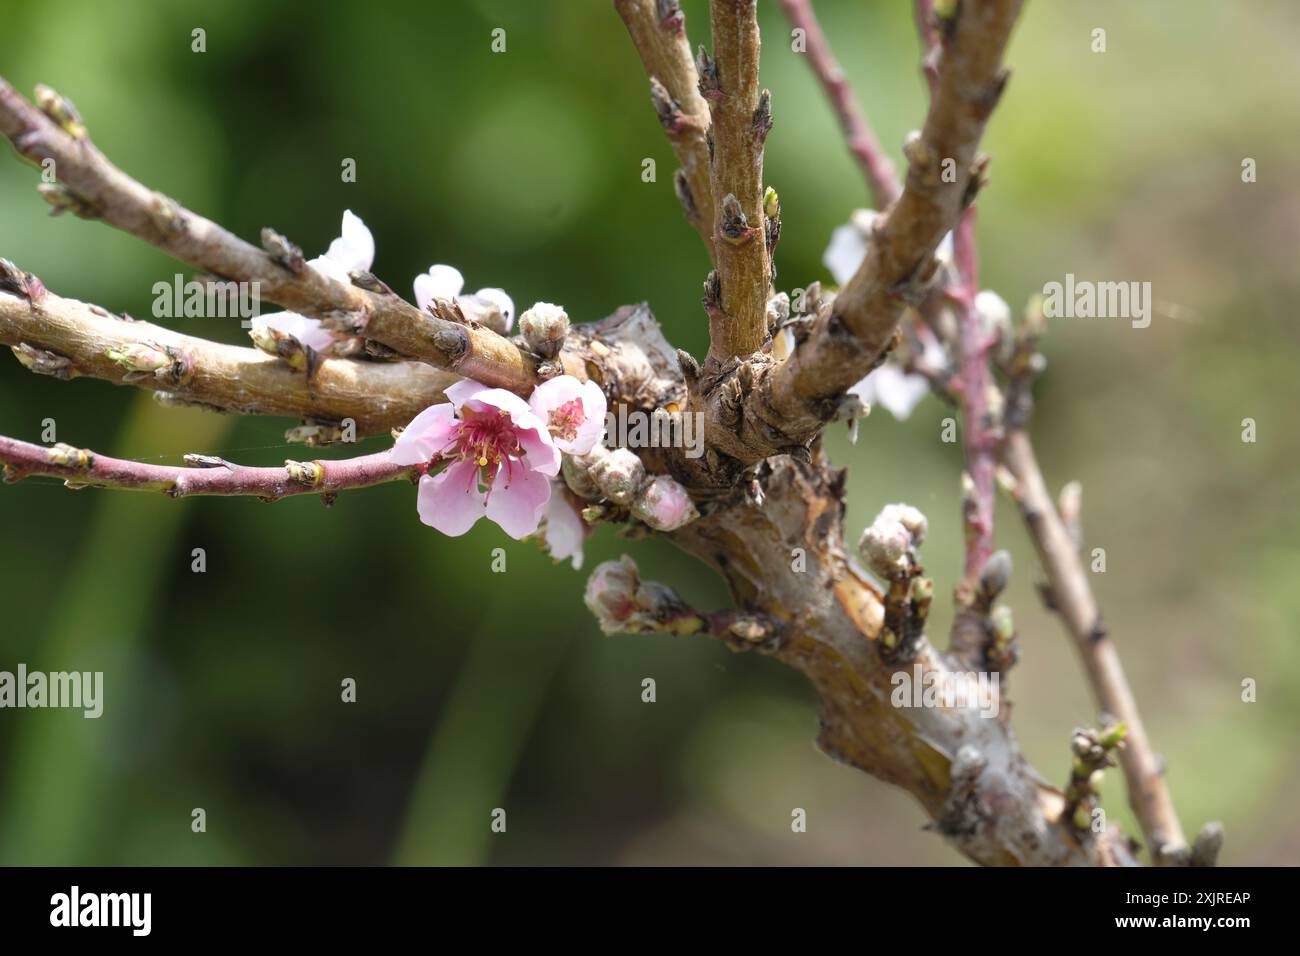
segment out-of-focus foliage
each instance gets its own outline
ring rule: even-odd
[[[97,721],[58,711],[0,711],[0,863],[685,862],[956,863],[907,796],[816,754],[814,696],[795,672],[697,639],[602,637],[579,601],[584,577],[482,524],[462,540],[444,540],[417,522],[413,490],[396,485],[344,496],[328,511],[314,501],[188,500],[81,491],[35,480],[0,489],[0,668],[106,670],[105,715]],[[1015,72],[984,147],[995,159],[978,220],[985,282],[1018,307],[1045,282],[1064,277],[1152,281],[1158,311],[1149,330],[1103,320],[1055,323],[1034,431],[1051,485],[1083,480],[1086,548],[1106,548],[1107,571],[1093,578],[1189,829],[1222,817],[1228,863],[1298,861],[1300,824],[1295,817],[1300,460],[1296,415],[1299,65],[1300,19],[1289,2],[1110,2],[1031,5],[1008,55]],[[559,301],[580,321],[647,299],[675,342],[701,354],[707,340],[698,298],[707,260],[672,199],[672,163],[629,40],[608,1],[323,3],[7,0],[0,15],[0,72],[22,89],[47,82],[76,102],[98,143],[122,168],[249,238],[271,225],[319,255],[350,207],[375,231],[378,273],[400,291],[433,262],[456,263],[472,287],[503,285],[519,303]],[[62,441],[161,462],[202,451],[257,464],[284,460],[283,421],[227,419],[161,409],[124,388],[32,376],[6,357],[0,364],[0,433],[34,441],[50,417]],[[781,288],[828,280],[819,259],[828,235],[866,195],[776,4],[763,3],[764,82],[775,94],[766,176],[782,195]],[[0,249],[58,292],[148,317],[153,283],[187,269],[105,226],[47,217],[30,168],[0,156]],[[959,572],[958,448],[938,440],[946,409],[929,399],[905,425],[873,415],[853,448],[836,429],[827,446],[849,472],[848,533],[855,534],[884,502],[906,499],[930,516],[925,562],[943,589]],[[1012,592],[1024,653],[1011,682],[1017,731],[1032,761],[1049,779],[1064,780],[1070,729],[1095,717],[1067,641],[1034,595],[1035,563],[1013,511],[1001,504],[998,537],[1018,562]],[[896,146],[924,114],[909,3],[821,2],[822,20],[884,143]],[[664,544],[632,545],[644,571],[707,606],[727,600],[717,582]],[[232,321],[180,319],[183,330],[233,343],[244,335]],[[607,528],[588,544],[588,566],[628,548]],[[1110,775],[1104,803],[1133,832],[1120,778]],[[704,3],[684,3],[694,40],[708,42]],[[508,810],[508,833],[488,831],[494,807]],[[792,808],[808,810],[808,833],[791,833]],[[190,833],[192,808],[207,810],[207,834]],[[1241,183],[1242,158],[1258,161],[1259,182]],[[343,678],[357,679],[358,702],[339,702]],[[1245,677],[1259,681],[1258,703],[1240,702]],[[1256,445],[1239,440],[1244,417],[1259,423]],[[1107,29],[1107,53],[1090,52],[1093,28]],[[194,547],[207,549],[207,573],[190,572]],[[657,680],[657,703],[641,702],[642,678]],[[343,159],[357,160],[357,183],[340,182]],[[191,53],[191,30],[202,27],[208,52]],[[508,553],[507,573],[489,570],[496,547]],[[643,158],[657,160],[657,182],[641,181]],[[506,29],[506,53],[489,49],[495,28]],[[937,636],[951,614],[936,600]]]

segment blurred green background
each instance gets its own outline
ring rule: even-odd
[[[8,864],[593,863],[958,863],[908,796],[817,754],[815,698],[800,676],[768,658],[734,655],[707,640],[601,636],[580,601],[585,576],[483,523],[464,539],[445,540],[416,520],[414,491],[398,485],[345,495],[328,511],[312,498],[265,504],[67,490],[50,480],[0,488],[0,668],[105,670],[105,715],[96,721],[61,711],[0,711],[0,862]],[[984,146],[995,158],[979,221],[984,280],[1018,308],[1045,282],[1064,277],[1150,281],[1162,309],[1145,331],[1121,321],[1061,322],[1050,331],[1034,432],[1050,485],[1082,480],[1086,546],[1107,549],[1107,572],[1092,577],[1189,831],[1222,818],[1228,863],[1300,863],[1297,749],[1300,495],[1296,357],[1300,7],[1288,2],[1149,2],[1031,3],[1008,56],[1015,73]],[[318,255],[336,234],[344,207],[364,217],[378,241],[375,271],[401,292],[433,262],[457,264],[470,287],[505,286],[519,306],[554,300],[583,322],[645,298],[674,342],[702,355],[707,339],[699,302],[706,255],[672,199],[672,161],[628,37],[608,0],[322,3],[5,0],[0,72],[23,91],[47,82],[76,102],[99,145],[125,170],[248,238],[271,225]],[[33,376],[9,359],[0,362],[0,433],[39,442],[42,419],[56,419],[59,441],[171,464],[188,451],[278,465],[287,423],[163,409],[126,388]],[[779,284],[787,289],[828,277],[819,260],[829,234],[867,195],[774,1],[761,0],[765,83],[775,94],[766,173],[784,201]],[[31,169],[0,156],[0,250],[62,294],[149,316],[153,283],[187,269],[103,225],[48,217]],[[850,470],[848,532],[854,536],[885,502],[907,499],[930,516],[926,562],[945,593],[960,572],[959,449],[938,440],[944,408],[930,398],[902,425],[878,411],[852,448],[837,427],[828,447]],[[1012,592],[1024,656],[1012,679],[1016,729],[1031,760],[1049,780],[1065,780],[1069,731],[1095,717],[1070,646],[1035,596],[1036,566],[1017,516],[1000,502],[998,540],[1018,561]],[[925,114],[909,3],[821,1],[821,18],[883,141],[894,148]],[[604,528],[588,543],[586,568],[629,549],[647,574],[707,607],[727,601],[718,581],[658,541],[629,546]],[[174,319],[181,330],[237,343],[244,333],[230,320]],[[1104,804],[1136,833],[1118,774],[1109,775]],[[703,0],[683,0],[693,40],[709,41]],[[508,833],[489,832],[492,808],[508,810]],[[791,808],[808,810],[808,833],[791,833]],[[1259,681],[1258,703],[1240,702],[1244,677]],[[1241,183],[1242,158],[1258,161],[1258,183]],[[1107,29],[1107,53],[1090,52],[1092,28]],[[357,183],[339,181],[342,158],[357,160]],[[339,701],[343,678],[357,679],[358,702]],[[642,678],[656,678],[658,702],[641,703]],[[190,832],[193,807],[207,810],[207,833]],[[1240,441],[1244,417],[1258,422],[1258,443]],[[658,160],[657,183],[641,182],[644,157]],[[507,550],[508,572],[489,571],[495,547]],[[206,29],[207,53],[190,52],[193,28]],[[207,573],[190,572],[195,547],[207,549]],[[944,600],[933,632],[941,641],[951,614]],[[506,29],[507,52],[490,52],[494,28]]]

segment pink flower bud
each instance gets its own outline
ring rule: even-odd
[[[697,518],[699,514],[685,488],[674,479],[666,475],[658,475],[651,478],[641,489],[632,505],[633,515],[657,531],[666,532],[674,531]]]

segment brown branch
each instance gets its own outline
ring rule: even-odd
[[[31,105],[0,77],[0,130],[22,155],[35,162],[52,159],[60,190],[45,192],[84,218],[97,218],[154,245],[178,259],[227,280],[259,283],[261,295],[293,311],[322,321],[344,332],[362,334],[402,354],[486,383],[524,393],[539,382],[535,359],[505,338],[483,327],[463,325],[422,312],[387,289],[372,291],[334,281],[303,264],[301,254],[275,233],[264,232],[265,249],[255,247],[162,194],[147,188],[115,167],[89,139],[82,124],[67,120],[70,105],[49,90],[42,99],[46,112]]]
[[[355,421],[358,435],[380,433],[405,424],[426,407],[444,400],[442,390],[456,380],[456,376],[417,362],[376,363],[344,359],[323,359],[310,380],[278,359],[254,349],[219,344],[146,323],[115,316],[101,308],[43,291],[30,299],[0,291],[0,344],[8,345],[29,369],[65,379],[84,376],[148,389],[178,400],[241,414],[282,415],[335,424],[349,418]]]
[[[810,0],[779,0],[792,26],[804,31],[807,59],[833,107],[842,128],[846,142],[870,189],[876,209],[885,209],[897,199],[901,189],[893,164],[886,155],[862,112],[852,88],[835,58],[814,11]]]
[[[978,141],[1008,79],[1000,61],[1023,0],[964,0],[945,26],[939,78],[923,131],[905,146],[909,167],[905,187],[897,203],[877,220],[865,262],[828,307],[819,308],[811,324],[796,329],[796,346],[788,359],[779,363],[763,355],[741,367],[725,370],[707,383],[709,395],[700,403],[707,431],[718,452],[742,467],[778,453],[807,457],[810,445],[825,423],[841,413],[845,392],[882,361],[908,305],[922,302],[936,271],[935,250],[947,232],[953,229],[980,187],[985,163],[975,158]],[[683,480],[699,483],[704,479],[681,468]]]
[[[922,633],[909,646],[910,661],[889,655],[884,636],[886,613],[882,597],[848,555],[842,535],[843,477],[818,455],[811,464],[777,457],[759,467],[765,495],[761,504],[738,495],[671,535],[675,544],[713,566],[727,581],[740,613],[767,624],[759,648],[807,675],[823,701],[818,744],[828,755],[912,793],[934,822],[930,826],[971,860],[987,865],[1132,865],[1127,842],[1114,826],[1101,833],[1080,832],[1062,815],[1067,802],[1061,790],[1043,783],[1022,754],[1011,731],[1005,700],[997,717],[972,706],[927,706],[893,701],[899,672],[920,683],[961,679],[946,656],[937,652]],[[654,596],[638,594],[635,602],[612,602],[621,615],[636,618],[657,606]]]
[[[269,502],[305,493],[331,496],[340,491],[373,486],[391,481],[418,478],[418,466],[392,464],[387,451],[351,459],[303,462],[287,461],[284,467],[257,467],[236,465],[220,459],[190,456],[207,464],[197,467],[162,466],[109,457],[63,444],[47,447],[0,436],[0,459],[6,484],[31,476],[62,478],[69,487],[90,487],[161,492],[175,498],[197,495],[226,496],[253,496]]]
[[[708,107],[698,89],[698,79],[682,12],[676,0],[615,0],[615,7],[625,24],[650,80],[653,103],[681,167],[675,180],[677,192],[687,219],[699,232],[712,260],[714,208],[709,178],[709,159],[706,138],[710,120]]]
[[[759,351],[767,337],[767,305],[772,285],[768,221],[764,206],[763,162],[764,142],[772,124],[770,94],[759,89],[760,39],[755,0],[710,0],[713,59],[701,49],[700,88],[710,108],[712,145],[710,182],[714,203],[714,245],[717,274],[706,283],[705,303],[710,319],[710,357],[720,362]]]
[[[1004,463],[1015,479],[1015,496],[1049,580],[1052,605],[1066,626],[1079,653],[1099,707],[1127,727],[1126,745],[1118,754],[1127,781],[1130,802],[1146,836],[1155,863],[1180,862],[1187,853],[1186,840],[1176,814],[1159,759],[1151,747],[1114,643],[1110,640],[1073,540],[1048,493],[1028,433],[1016,428],[1007,434],[1003,455]]]

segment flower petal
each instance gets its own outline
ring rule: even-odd
[[[536,387],[529,398],[529,404],[534,414],[549,428],[552,423],[551,414],[566,403],[576,400],[581,403],[583,419],[568,440],[552,433],[552,440],[561,451],[569,454],[586,455],[602,437],[604,433],[607,404],[604,393],[596,383],[591,381],[581,382],[573,376],[561,375],[547,381]]]
[[[434,264],[428,271],[416,277],[414,281],[414,291],[418,306],[423,310],[437,298],[455,298],[463,289],[464,281],[460,272],[450,265]]]
[[[486,512],[486,494],[478,489],[478,469],[473,461],[456,462],[438,474],[423,476],[420,481],[417,503],[417,509],[422,522],[449,536],[459,536],[469,530]]]
[[[512,467],[504,467],[497,473],[490,492],[487,497],[486,512],[488,518],[496,523],[511,537],[520,539],[536,532],[551,494],[551,481],[543,474],[515,462]]]
[[[515,313],[515,309],[512,298],[500,288],[485,288],[477,291],[474,295],[478,298],[486,301],[496,306],[501,312],[505,320],[506,332],[510,331],[513,325]]]
[[[457,425],[452,404],[442,403],[427,408],[418,414],[397,438],[390,452],[390,459],[398,464],[413,465],[430,461],[445,447]]]
[[[838,284],[842,286],[848,282],[865,258],[868,247],[867,239],[857,227],[851,224],[837,226],[833,231],[830,242],[823,255],[823,263]]]
[[[908,418],[915,407],[929,392],[929,383],[923,376],[904,372],[894,364],[888,362],[870,374],[875,378],[875,388],[878,402],[888,410],[896,419],[901,420]]]
[[[574,570],[581,568],[583,560],[582,547],[585,535],[585,522],[562,489],[553,488],[551,497],[545,509],[545,542],[549,555],[557,561],[571,558]]]
[[[325,257],[339,264],[346,271],[354,272],[369,271],[373,265],[375,250],[373,236],[362,220],[347,209],[343,215],[341,236],[332,242]]]
[[[519,424],[519,419],[515,419],[517,440],[525,453],[523,461],[528,469],[549,476],[554,476],[558,474],[561,461],[561,453],[542,423],[529,413],[527,419],[533,422],[532,426]]]
[[[295,338],[304,346],[309,347],[319,352],[326,350],[335,340],[335,336],[317,321],[291,312],[282,312],[253,317],[251,323],[254,328],[270,328]]]

